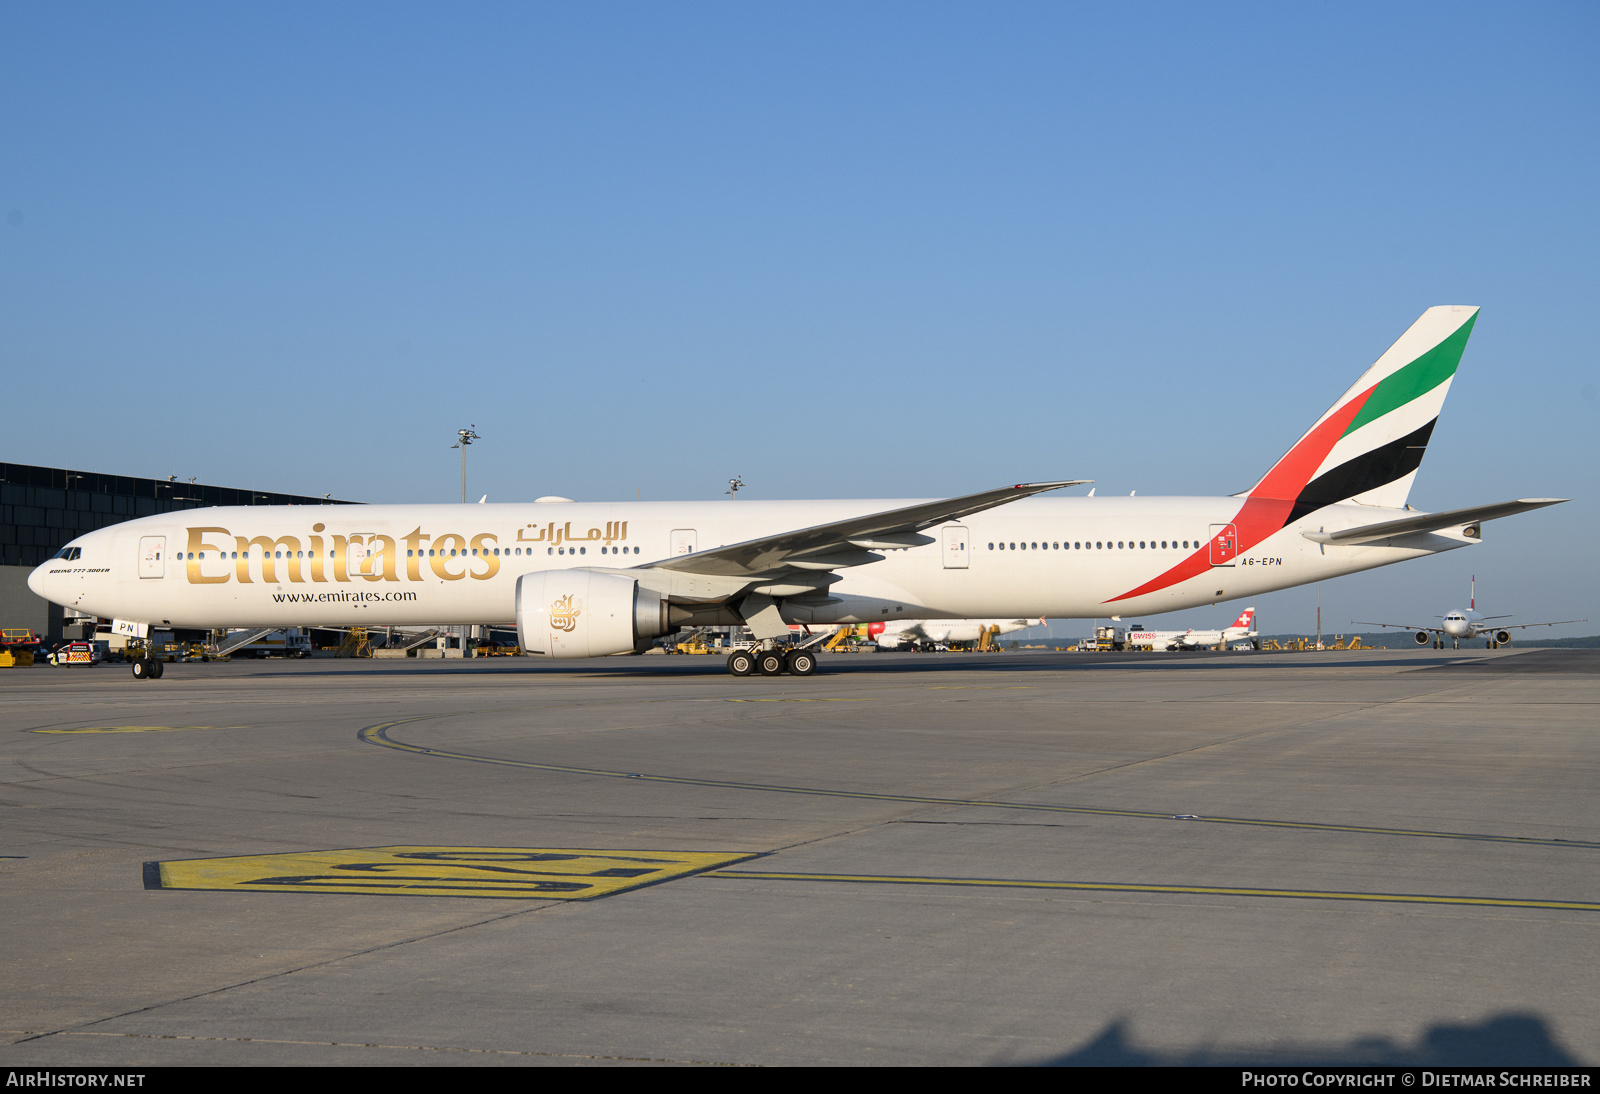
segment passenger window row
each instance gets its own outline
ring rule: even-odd
[[[989,542],[988,550],[1073,550],[1132,549],[1189,549],[1198,547],[1200,541],[1151,541],[1140,541],[1004,542]]]

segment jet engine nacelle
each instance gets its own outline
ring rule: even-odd
[[[1497,645],[1502,645],[1510,642],[1511,638],[1509,631],[1501,629],[1495,632],[1494,638]]]
[[[630,652],[667,631],[667,605],[658,593],[641,588],[634,578],[583,569],[538,571],[520,576],[516,588],[516,620],[520,646],[528,653],[556,658],[583,658]]]
[[[1414,641],[1420,646],[1429,644],[1432,640],[1432,636],[1429,632],[1423,631],[1419,631],[1414,634]]]

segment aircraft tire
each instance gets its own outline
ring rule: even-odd
[[[736,651],[728,657],[727,667],[730,674],[741,677],[750,675],[754,672],[756,667],[755,658],[747,651]]]
[[[757,670],[764,676],[777,676],[784,673],[786,666],[786,660],[782,651],[770,650],[759,653],[756,657]]]
[[[816,655],[809,650],[790,650],[784,659],[786,671],[793,675],[802,677],[813,675],[817,667]]]
[[[151,668],[150,679],[160,679],[164,673],[164,660],[156,659],[151,662]]]
[[[146,659],[142,658],[137,658],[132,663],[131,669],[134,679],[142,681],[150,678],[151,674],[150,662]]]

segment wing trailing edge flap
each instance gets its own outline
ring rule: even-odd
[[[921,534],[922,530],[1048,491],[1089,483],[1094,480],[1070,480],[1020,484],[959,497],[932,501],[782,533],[658,561],[633,572],[660,570],[738,580],[744,583],[761,576],[798,571],[807,572],[792,579],[808,583],[826,577],[825,571],[874,562],[884,557],[871,550],[918,546],[934,540]]]
[[[1454,527],[1462,527],[1470,537],[1476,538],[1475,526],[1485,521],[1562,503],[1568,499],[1536,498],[1517,500],[1428,514],[1419,514],[1399,519],[1332,531],[1305,531],[1301,533],[1306,539],[1325,545],[1361,545],[1406,535],[1437,531]]]

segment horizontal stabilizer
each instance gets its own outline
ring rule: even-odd
[[[1536,498],[1515,500],[1430,514],[1420,514],[1404,518],[1329,532],[1321,531],[1304,531],[1301,535],[1314,542],[1330,545],[1358,545],[1413,534],[1471,525],[1564,502],[1569,499]]]

